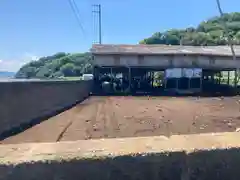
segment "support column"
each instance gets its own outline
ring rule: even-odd
[[[164,71],[164,78],[163,76],[164,82],[164,90],[168,89],[167,88],[167,82],[166,69]]]
[[[111,66],[110,71],[111,81],[110,82],[112,90],[114,91],[113,80],[113,73],[112,68]]]
[[[237,75],[238,77],[237,70],[236,68],[234,75],[235,73],[234,78],[234,86],[236,89],[237,85],[237,77],[238,79]]]
[[[218,74],[218,78],[219,80],[218,84],[220,85],[221,83],[221,70]]]
[[[191,89],[191,78],[188,78],[188,90]]]
[[[93,68],[93,85],[94,87],[93,89],[95,92],[96,88],[98,91],[100,89],[99,80],[99,75],[97,71],[97,67],[95,65]]]
[[[202,88],[202,83],[203,75],[203,71],[200,77],[200,91],[201,93],[203,89]]]
[[[211,73],[211,78],[212,84],[214,81],[214,77],[215,73]]]
[[[111,83],[113,79],[113,77],[112,79],[113,75],[113,71],[111,66],[110,70],[111,78]]]
[[[230,71],[228,69],[227,74],[227,84],[230,85]]]
[[[97,80],[97,76],[98,78],[97,74],[97,70],[95,69],[97,69],[95,65],[93,68],[93,76],[94,84]]]
[[[128,71],[129,75],[128,73],[129,84],[129,88],[128,86],[129,90],[127,91],[131,92],[131,77],[132,79],[131,74],[131,69],[132,68],[128,67],[129,73]]]
[[[151,87],[153,90],[154,78],[154,72],[151,72]]]
[[[178,83],[179,79],[180,78],[176,78],[176,89],[178,93],[178,87],[179,81]]]

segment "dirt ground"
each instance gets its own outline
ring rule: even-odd
[[[21,133],[1,141],[2,144],[33,142],[45,142],[68,141],[87,139],[102,138],[128,137],[145,136],[153,136],[162,135],[169,136],[179,134],[191,134],[213,132],[221,132],[240,131],[240,97],[208,98],[186,97],[134,97],[130,96],[122,97],[91,97],[75,107],[43,122]]]

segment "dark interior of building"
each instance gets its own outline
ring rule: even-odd
[[[94,93],[101,95],[107,94],[111,94],[115,95],[120,94],[154,94],[158,95],[179,94],[203,94],[210,95],[217,94],[221,95],[222,94],[226,95],[235,94],[239,88],[237,85],[238,83],[238,79],[232,76],[235,75],[234,71],[206,70],[207,69],[202,70],[201,77],[194,77],[166,78],[164,69],[143,68],[111,67],[94,67]]]

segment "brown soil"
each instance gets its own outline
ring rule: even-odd
[[[17,135],[12,136],[0,142],[4,144],[14,143],[35,142],[71,141],[76,140],[100,138],[130,137],[143,136],[154,136],[161,135],[170,136],[174,134],[191,134],[213,132],[223,132],[236,131],[240,126],[240,97],[208,98],[184,97],[134,97],[128,96],[126,97],[91,97],[75,107],[69,110],[47,120]]]

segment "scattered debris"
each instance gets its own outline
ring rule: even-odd
[[[208,125],[204,124],[200,126],[200,130],[205,130],[203,129],[207,128]]]
[[[93,125],[93,130],[95,131],[99,130],[98,129],[96,125]]]
[[[227,127],[232,127],[232,123],[230,122],[226,124],[229,126]]]
[[[194,120],[197,120],[199,116],[196,115],[194,118]]]
[[[124,116],[125,119],[129,119],[133,118],[133,116]]]
[[[158,111],[162,112],[163,110],[161,108],[157,108],[157,112]]]
[[[239,132],[240,132],[240,128],[238,128],[234,131]]]
[[[171,121],[169,118],[168,123],[173,123],[172,120]]]

